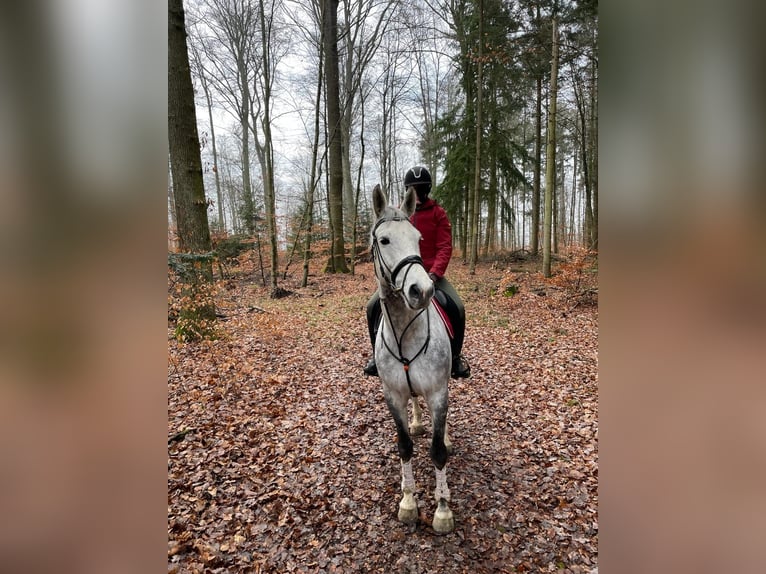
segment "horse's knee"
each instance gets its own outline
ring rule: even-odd
[[[414,445],[406,426],[407,422],[399,417],[395,417],[396,428],[397,432],[397,447],[401,460],[405,461],[409,461],[412,457]]]
[[[430,450],[430,455],[433,462],[438,469],[442,469],[446,464],[449,454],[448,449],[444,442],[443,437],[434,437]]]
[[[413,447],[413,443],[408,433],[398,433],[397,439],[397,446],[399,454],[401,460],[408,461],[412,458],[414,448]]]

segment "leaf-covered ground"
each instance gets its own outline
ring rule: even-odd
[[[169,337],[168,390],[168,565],[169,572],[574,572],[597,572],[598,517],[597,316],[595,273],[591,267],[571,267],[554,282],[545,282],[529,263],[510,261],[482,264],[473,276],[456,260],[448,275],[465,300],[467,315],[465,353],[472,367],[472,378],[450,381],[450,434],[456,449],[447,466],[456,530],[441,537],[432,530],[434,474],[428,454],[430,433],[415,440],[414,464],[421,520],[412,528],[396,521],[401,477],[393,424],[383,400],[379,380],[361,373],[370,353],[363,308],[374,287],[371,264],[358,264],[355,276],[313,276],[307,289],[283,282],[293,295],[269,300],[267,290],[257,285],[251,269],[235,269],[218,296],[220,339],[183,345]]]

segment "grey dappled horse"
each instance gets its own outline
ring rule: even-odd
[[[402,499],[399,505],[398,519],[406,523],[416,522],[418,514],[414,493],[416,489],[412,466],[413,444],[407,424],[407,405],[412,396],[414,417],[412,433],[423,432],[417,397],[423,396],[431,414],[433,429],[430,456],[435,466],[436,484],[434,496],[438,506],[433,519],[433,529],[442,534],[454,529],[454,519],[448,504],[450,497],[446,476],[446,464],[451,447],[447,433],[448,387],[451,367],[451,349],[447,330],[432,303],[434,285],[424,267],[419,254],[420,232],[408,221],[416,206],[415,188],[408,188],[401,210],[389,205],[385,194],[377,184],[373,191],[373,208],[376,219],[371,232],[371,247],[382,308],[382,318],[375,345],[375,357],[385,399],[395,422],[402,469]]]

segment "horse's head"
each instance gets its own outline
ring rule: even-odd
[[[416,197],[414,188],[409,188],[400,210],[388,204],[388,200],[380,185],[376,185],[373,191],[373,208],[376,219],[371,232],[371,247],[376,275],[380,288],[381,297],[386,298],[392,295],[400,295],[408,307],[414,310],[423,308],[429,304],[434,292],[434,286],[423,265],[419,250],[420,232],[409,222],[409,216],[415,211]]]

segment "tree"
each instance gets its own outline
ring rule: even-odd
[[[199,50],[195,47],[194,43],[190,43],[189,47],[192,55],[192,60],[196,71],[196,75],[199,79],[202,87],[208,112],[209,125],[211,140],[213,163],[213,169],[215,181],[218,213],[218,227],[221,232],[226,231],[226,222],[224,212],[224,202],[219,172],[218,157],[218,153],[216,139],[215,125],[213,119],[213,104],[211,90],[202,62],[202,57]]]
[[[320,115],[323,78],[323,58],[320,50],[319,59],[314,116],[314,137],[312,149],[312,157],[309,180],[307,187],[306,218],[306,233],[304,250],[303,271],[301,286],[306,287],[308,283],[309,267],[311,253],[312,231],[314,219],[314,214],[315,192],[318,182],[318,178],[317,174],[320,124]]]
[[[168,140],[180,251],[186,253],[184,275],[192,303],[183,310],[179,323],[179,329],[183,324],[182,319],[188,329],[184,336],[201,336],[199,326],[215,319],[215,311],[212,301],[205,296],[199,305],[200,283],[212,282],[212,267],[211,240],[207,215],[207,203],[204,191],[193,87],[189,62],[182,0],[168,0]]]
[[[475,274],[475,268],[478,257],[480,206],[482,159],[483,105],[484,84],[483,75],[484,64],[483,60],[484,38],[484,5],[483,0],[478,0],[478,49],[475,57],[477,94],[475,108],[475,147],[473,192],[473,204],[471,210],[471,248],[469,260],[469,274]]]
[[[535,147],[533,168],[534,170],[532,196],[531,248],[531,253],[537,256],[539,249],[539,231],[540,227],[539,223],[541,190],[540,188],[541,178],[542,122],[542,85],[543,81],[542,72],[538,72],[535,79],[536,88],[535,111]],[[540,13],[540,5],[536,5],[536,23],[539,29],[541,20]]]
[[[323,35],[323,50],[326,68],[326,100],[327,112],[329,180],[328,192],[332,235],[331,252],[326,271],[334,273],[349,273],[345,258],[345,250],[343,216],[343,178],[339,73],[337,16],[338,0],[324,0],[322,13]]]
[[[257,61],[254,39],[258,37],[256,27],[258,22],[257,11],[250,0],[202,0],[200,7],[203,11],[197,17],[204,25],[204,31],[198,28],[196,40],[200,45],[207,59],[206,73],[217,92],[227,104],[225,108],[237,121],[239,125],[242,182],[241,205],[241,217],[245,232],[250,235],[255,235],[256,212],[251,173],[250,141],[252,96],[251,92]]]
[[[182,0],[168,0],[168,140],[180,251],[192,253],[205,253],[211,250],[211,241],[207,215],[207,203],[204,191],[193,87],[188,57]]]
[[[553,196],[555,184],[556,132],[556,114],[558,70],[558,27],[557,16],[554,12],[552,19],[552,48],[550,94],[547,128],[546,175],[545,202],[544,209],[543,236],[543,273],[545,277],[551,277],[551,242],[552,226]]]
[[[356,217],[355,187],[352,183],[351,163],[352,139],[355,118],[364,114],[359,108],[364,104],[363,81],[365,74],[379,47],[390,21],[389,12],[395,3],[386,1],[382,6],[375,0],[356,0],[344,2],[343,8],[342,42],[344,50],[339,56],[343,60],[339,67],[341,73],[340,82],[342,155],[343,171],[343,194],[344,222],[354,222]],[[372,20],[372,29],[368,34],[369,20]]]
[[[270,245],[271,265],[271,296],[276,298],[280,293],[278,286],[278,241],[276,219],[276,189],[274,179],[274,165],[271,111],[272,101],[272,93],[275,70],[275,63],[272,58],[272,54],[274,39],[274,23],[275,3],[271,2],[271,10],[267,13],[264,8],[264,0],[259,0],[258,4],[260,21],[261,57],[261,65],[257,74],[260,84],[252,93],[259,94],[262,99],[262,125],[264,141],[261,145],[256,132],[256,118],[253,118],[252,126],[261,163],[264,192],[264,200]]]

